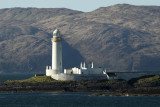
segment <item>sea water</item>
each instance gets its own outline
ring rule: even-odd
[[[0,75],[0,82],[3,82],[7,80],[20,80],[30,78],[34,76],[36,74],[32,74],[18,73],[3,73],[1,74]]]
[[[140,97],[136,96],[87,96],[94,93],[92,92],[52,92],[46,93],[48,92],[44,92],[42,93],[0,93],[0,107],[160,107],[160,97],[148,97],[144,96]]]

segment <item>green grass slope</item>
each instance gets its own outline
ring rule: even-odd
[[[37,77],[28,78],[30,79],[20,80],[7,80],[6,83],[17,82],[21,83],[25,82],[28,83],[26,82],[31,83],[40,83],[53,82],[58,82],[58,81],[53,79],[49,76],[35,76]]]

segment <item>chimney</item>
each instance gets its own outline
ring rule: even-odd
[[[86,68],[86,64],[85,61],[83,67]]]
[[[83,66],[82,62],[81,61],[80,67],[82,70]]]
[[[91,66],[92,69],[94,66],[92,61]]]

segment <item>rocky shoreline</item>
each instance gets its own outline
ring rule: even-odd
[[[114,92],[116,93],[95,93],[88,96],[160,96],[160,94],[140,94],[139,92],[139,94],[125,93],[120,93]]]
[[[111,80],[91,81],[60,81],[54,80],[49,77],[43,76],[33,77],[29,79],[23,80],[9,80],[4,82],[0,82],[0,91],[1,93],[6,92],[95,92],[95,94],[89,95],[92,96],[160,96],[160,76],[158,75],[153,75],[155,76],[150,76],[133,79],[128,81],[122,80]],[[115,92],[113,93],[105,93],[107,92]],[[101,93],[96,93],[97,92],[103,92]]]

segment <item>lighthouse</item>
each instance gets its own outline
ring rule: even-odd
[[[52,67],[53,73],[57,74],[62,73],[62,40],[60,32],[57,28],[53,33],[53,38],[51,38],[52,44]]]
[[[85,62],[83,63],[81,62],[80,68],[76,68],[76,67],[69,69],[64,69],[64,73],[62,70],[62,36],[59,30],[57,29],[53,31],[53,37],[51,38],[52,44],[52,65],[50,66],[46,66],[46,76],[50,76],[52,78],[56,80],[74,80],[72,81],[81,80],[102,80],[107,78],[106,74],[103,73],[103,68],[97,68],[93,67],[93,61],[89,68],[86,67],[86,63]]]
[[[46,76],[53,76],[54,74],[58,74],[62,73],[62,40],[60,31],[57,29],[54,31],[53,32],[53,37],[51,38],[52,44],[52,66],[46,66]]]

